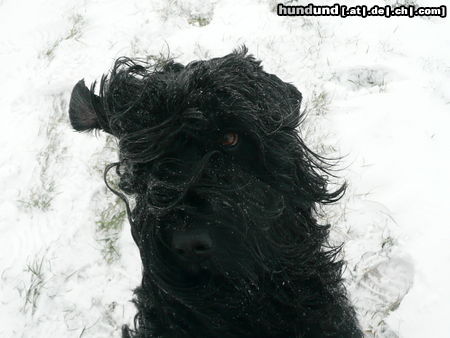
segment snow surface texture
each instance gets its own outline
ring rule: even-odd
[[[196,59],[223,56],[244,42],[257,58],[261,59],[266,70],[297,86],[303,92],[309,117],[301,132],[311,146],[325,155],[344,156],[342,176],[350,185],[346,198],[326,211],[333,228],[333,240],[345,241],[346,279],[367,337],[450,337],[450,228],[449,224],[450,162],[449,158],[450,134],[450,26],[448,18],[350,18],[276,17],[274,0],[208,1],[157,0],[153,1],[0,0],[0,145],[0,337],[118,337],[122,323],[131,323],[135,310],[130,302],[132,289],[140,283],[140,258],[131,238],[123,207],[105,188],[101,178],[102,167],[116,157],[113,140],[101,134],[96,137],[73,132],[68,123],[67,104],[72,86],[83,76],[88,83],[107,71],[115,58],[123,55],[145,57],[169,53],[183,63]],[[439,5],[447,3],[417,0],[407,2],[422,5]],[[382,5],[405,1],[370,1]],[[347,5],[365,4],[369,2],[345,1]],[[315,4],[333,4],[335,0]]]

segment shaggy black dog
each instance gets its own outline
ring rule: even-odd
[[[339,200],[345,187],[332,192],[327,190],[330,164],[307,147],[297,133],[302,117],[299,111],[302,95],[295,87],[264,71],[244,47],[224,57],[192,62],[185,66],[171,60],[150,64],[123,58],[117,60],[109,76],[104,76],[100,84],[99,96],[95,94],[95,83],[89,90],[81,80],[73,89],[69,113],[73,128],[78,131],[102,130],[118,138],[120,151],[119,162],[107,166],[105,175],[114,167],[120,179],[118,188],[108,187],[126,202],[133,238],[139,248],[143,265],[142,285],[135,290],[137,312],[134,329],[123,327],[123,337],[204,337],[208,338],[245,337],[362,337],[354,312],[347,299],[341,278],[342,262],[336,257],[340,250],[327,243],[329,225],[318,224],[316,216],[319,205]]]

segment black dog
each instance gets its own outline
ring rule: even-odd
[[[334,202],[342,196],[345,186],[333,192],[326,191],[330,165],[305,145],[296,132],[303,116],[299,112],[302,95],[295,87],[264,71],[261,66],[243,47],[229,55],[205,61],[196,61],[184,66],[171,60],[152,65],[123,58],[117,60],[110,75],[102,78],[99,97],[93,93],[95,84],[89,90],[81,80],[73,89],[69,113],[73,128],[79,131],[100,129],[119,139],[120,161],[107,166],[105,174],[113,167],[120,178],[119,189],[110,188],[126,202],[133,237],[140,250],[143,266],[142,286],[135,290],[138,313],[135,318],[135,330],[123,327],[123,337],[284,337],[362,337],[354,311],[348,302],[341,278],[342,262],[336,257],[340,250],[330,246],[327,241],[329,226],[318,224],[315,215],[320,204]],[[131,208],[128,200],[131,196],[134,202]]]

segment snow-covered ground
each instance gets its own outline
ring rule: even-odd
[[[341,175],[351,184],[346,197],[327,211],[334,228],[333,239],[345,242],[346,276],[349,289],[368,337],[450,337],[450,158],[450,24],[448,18],[350,18],[278,17],[274,11],[275,0],[249,1],[156,0],[152,1],[0,0],[0,337],[119,337],[121,324],[132,321],[131,290],[140,283],[140,261],[125,220],[123,206],[105,190],[101,175],[104,165],[115,158],[114,142],[106,137],[74,133],[68,123],[67,104],[72,86],[83,77],[89,82],[99,78],[118,56],[172,55],[182,62],[224,55],[244,42],[257,58],[261,59],[266,70],[294,84],[303,92],[309,117],[301,132],[310,145],[326,154],[343,157]],[[422,6],[443,5],[446,1],[410,1]],[[369,4],[394,4],[395,0],[379,0]],[[370,2],[344,1],[348,5]],[[315,4],[334,4],[335,0]]]

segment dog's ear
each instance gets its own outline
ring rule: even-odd
[[[74,129],[78,131],[90,131],[96,129],[104,129],[100,124],[98,110],[101,105],[101,99],[86,87],[84,80],[83,78],[73,88],[70,100],[69,109],[69,115],[71,124]]]
[[[291,105],[295,109],[299,111],[301,106],[302,100],[302,93],[293,85],[289,83],[285,83],[287,88],[288,98],[289,96],[289,101]]]

